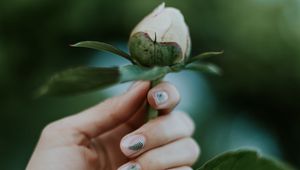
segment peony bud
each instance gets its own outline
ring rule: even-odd
[[[180,11],[177,9],[169,7],[165,8],[165,4],[163,3],[158,7],[150,14],[143,19],[134,29],[131,34],[129,42],[129,48],[132,58],[137,62],[142,65],[147,66],[167,66],[175,64],[184,62],[186,58],[190,55],[191,42],[188,28]]]

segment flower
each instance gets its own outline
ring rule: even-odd
[[[218,67],[210,63],[200,63],[199,61],[206,58],[222,54],[224,52],[207,52],[188,58],[190,53],[191,45],[189,30],[180,11],[174,8],[165,8],[165,4],[163,3],[139,23],[132,32],[129,41],[129,47],[130,55],[123,51],[107,43],[95,41],[82,41],[70,46],[75,47],[80,47],[109,52],[129,60],[133,64],[116,67],[81,67],[67,70],[63,72],[56,74],[43,86],[37,91],[37,96],[50,95],[76,94],[81,92],[94,90],[111,86],[118,83],[123,83],[131,81],[146,80],[151,81],[151,86],[158,84],[167,73],[178,72],[184,70],[188,70],[218,74],[222,73]],[[149,106],[149,118],[153,118],[157,116],[157,111]]]
[[[164,3],[163,3],[147,16],[135,27],[130,36],[129,43],[129,49],[132,59],[139,64],[145,66],[168,66],[184,62],[187,57],[189,56],[191,47],[191,43],[189,31],[188,27],[185,22],[182,13],[178,9],[170,7],[166,8]]]

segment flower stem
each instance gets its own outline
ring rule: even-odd
[[[154,109],[149,103],[148,105],[148,121],[153,119],[157,117],[158,117],[158,110]],[[153,80],[151,82],[151,88],[152,88],[159,84],[163,79],[163,77],[155,80]]]
[[[153,119],[157,117],[158,117],[158,111],[154,109],[154,108],[149,105],[148,108],[148,121]]]

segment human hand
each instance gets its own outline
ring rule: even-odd
[[[180,112],[175,112],[169,114],[179,101],[179,93],[173,85],[164,82],[156,86],[149,91],[150,83],[148,82],[139,81],[132,86],[126,93],[120,96],[111,98],[99,104],[80,113],[59,120],[50,124],[44,129],[34,152],[27,166],[26,170],[111,170],[119,168],[119,170],[163,170],[167,169],[180,170],[191,170],[190,166],[195,162],[199,154],[199,148],[195,141],[190,137],[194,130],[194,124],[187,114]],[[161,116],[146,123],[146,102],[156,109],[160,110]]]

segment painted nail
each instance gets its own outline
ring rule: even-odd
[[[167,102],[168,98],[169,98],[167,92],[163,91],[158,91],[154,93],[154,99],[157,106],[158,106]]]
[[[140,165],[139,165],[135,163],[128,163],[124,165],[117,170],[141,170],[141,169]]]
[[[144,148],[145,144],[145,137],[142,135],[132,135],[134,136],[129,136],[122,140],[121,143],[121,148],[124,154],[128,156],[133,154],[139,151]]]

